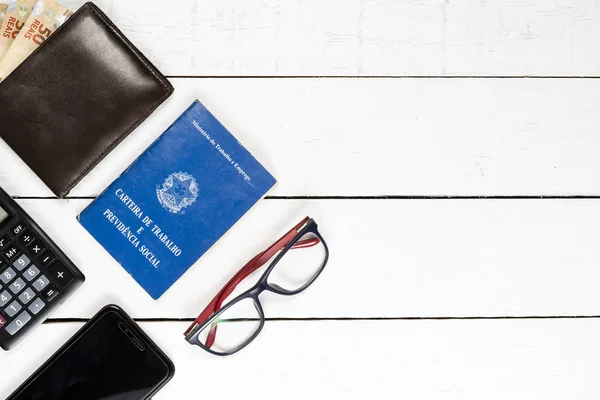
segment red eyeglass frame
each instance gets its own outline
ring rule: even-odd
[[[284,249],[300,235],[304,234],[303,230],[311,223],[313,224],[316,232],[316,224],[311,218],[306,217],[293,228],[285,234],[268,248],[255,256],[238,271],[217,294],[184,333],[187,339],[193,331],[201,326],[211,319],[211,317],[221,309],[224,301],[236,288],[241,282],[271,259],[276,253]],[[319,243],[322,242],[326,250],[326,257],[321,270],[323,269],[327,261],[328,255],[327,247],[322,238],[317,232],[318,236],[307,240],[298,241],[291,246],[289,250],[315,246]],[[207,338],[205,346],[209,348],[213,345],[216,337],[217,324],[213,324]],[[313,280],[319,275],[317,273]]]

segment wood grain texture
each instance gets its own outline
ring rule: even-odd
[[[173,360],[177,367],[176,376],[155,399],[184,399],[201,389],[202,396],[251,399],[271,399],[346,398],[475,400],[536,399],[595,399],[600,391],[598,378],[600,352],[597,342],[600,331],[600,320],[449,321],[315,322],[268,322],[259,338],[242,352],[229,358],[217,358],[187,344],[179,333],[186,327],[184,323],[141,323],[142,327]],[[3,356],[3,380],[0,386],[0,397],[4,398],[79,328],[81,324],[54,324],[43,326],[31,335],[30,341],[44,345],[18,347]]]
[[[380,200],[346,201],[267,200],[260,203],[158,301],[152,300],[76,221],[74,216],[88,204],[83,200],[19,200],[21,204],[81,269],[87,277],[85,285],[54,316],[58,318],[89,317],[104,304],[112,302],[125,305],[135,318],[195,318],[214,295],[245,262],[272,243],[305,215],[314,217],[331,249],[331,258],[326,270],[313,287],[302,295],[291,298],[264,294],[266,315],[273,318],[404,317],[432,317],[596,315],[600,313],[600,294],[596,288],[599,276],[600,253],[597,248],[596,220],[600,217],[600,200]]]
[[[98,4],[139,48],[165,73],[171,75],[236,76],[360,76],[377,75],[394,76],[545,75],[597,75],[600,64],[600,2],[585,0],[515,0],[493,1],[469,0],[450,1],[444,0],[401,1],[387,0],[276,0],[272,1],[250,0],[215,1],[207,0],[179,0],[171,5],[158,0],[96,0]],[[62,0],[67,5],[74,8],[83,4],[85,0]]]
[[[269,321],[258,340],[235,357],[220,360],[186,344],[182,335],[188,322],[141,323],[142,327],[176,363],[176,377],[156,399],[184,399],[201,388],[202,396],[252,399],[389,398],[460,400],[551,399],[598,399],[600,318],[574,318],[600,315],[598,229],[600,199],[542,200],[424,200],[418,196],[600,196],[599,170],[600,80],[581,77],[597,77],[600,64],[600,3],[589,0],[409,0],[181,0],[169,3],[157,0],[95,1],[176,86],[175,94],[74,189],[71,196],[92,197],[103,191],[194,99],[199,98],[279,180],[273,196],[406,196],[404,200],[265,200],[254,209],[158,301],[153,301],[74,219],[91,199],[23,199],[17,200],[86,274],[87,282],[53,317],[87,319],[107,303],[119,303],[135,318],[193,318],[237,269],[305,215],[314,216],[331,249],[331,260],[324,274],[305,294],[291,298],[263,296],[266,316],[286,321]],[[46,323],[12,351],[0,355],[0,398],[4,398],[81,327],[82,323]],[[0,185],[14,196],[51,197],[51,193],[0,140]],[[565,319],[470,319],[432,320],[427,318],[507,317],[569,316]],[[505,76],[580,77],[575,79],[497,79]],[[60,0],[76,9],[84,0]]]
[[[403,195],[407,196],[456,195],[600,195],[600,160],[597,156],[600,140],[597,130],[600,125],[600,80],[518,80],[428,79],[422,80],[380,79],[173,79],[176,90],[172,98],[119,146],[72,191],[72,196],[91,196],[101,192],[198,97],[275,176],[280,182],[270,194],[282,196],[344,196]],[[17,196],[53,195],[4,143],[0,141],[0,181],[8,192]]]

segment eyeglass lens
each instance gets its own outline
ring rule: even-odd
[[[299,290],[312,280],[316,274],[320,271],[325,261],[326,255],[326,251],[322,241],[318,240],[317,236],[311,232],[306,232],[296,243],[296,247],[289,250],[279,261],[269,275],[267,282],[270,286],[276,289],[287,292],[293,292]],[[306,246],[301,245],[306,242]]]
[[[208,324],[200,331],[199,339],[202,344],[214,351],[218,353],[228,353],[233,351],[244,344],[252,338],[260,328],[261,320],[257,307],[252,298],[244,298],[221,312]]]

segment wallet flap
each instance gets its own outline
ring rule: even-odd
[[[0,85],[0,136],[59,197],[63,197],[101,160],[122,140],[172,94],[174,88],[167,80],[125,37],[106,16],[91,2],[81,8],[12,73]]]

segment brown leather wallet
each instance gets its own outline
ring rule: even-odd
[[[0,136],[16,152],[56,195],[62,198],[103,158],[173,93],[173,87],[161,73],[142,55],[96,5],[88,3],[81,8],[12,73],[0,85]]]

